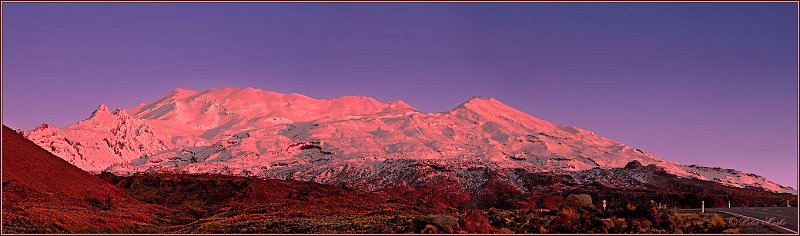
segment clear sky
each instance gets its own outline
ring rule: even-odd
[[[294,3],[2,3],[2,119],[7,126],[28,130],[44,122],[63,127],[87,117],[101,103],[125,109],[157,98],[178,87],[200,90],[216,87],[251,87],[280,92],[296,92],[320,99],[355,94],[386,101],[400,99],[424,112],[446,111],[474,96],[494,97],[529,114],[560,124],[577,126],[680,163],[734,168],[760,174],[781,184],[797,187],[798,135],[797,3]]]

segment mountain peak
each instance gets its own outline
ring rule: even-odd
[[[116,115],[122,117],[130,117],[125,110],[121,109],[116,109],[111,113],[114,115]]]
[[[343,103],[345,105],[368,104],[380,104],[381,102],[373,98],[364,96],[351,96],[347,95],[349,96],[343,96],[336,98],[332,99],[332,101],[335,101]]]
[[[49,129],[54,129],[56,128],[47,123],[42,123],[42,124],[32,130],[33,131],[41,131]]]
[[[168,98],[173,98],[178,99],[190,96],[195,94],[199,92],[182,88],[175,88],[170,94],[165,97]]]
[[[417,110],[402,100],[396,100],[388,103],[390,107],[397,109],[404,109]]]
[[[108,106],[105,104],[100,104],[96,110],[90,115],[90,119],[102,114],[110,114]]]
[[[97,112],[108,112],[109,110],[108,106],[105,104],[100,104],[96,110],[94,111]]]
[[[243,90],[258,91],[266,91],[264,90],[252,87],[245,87],[240,90]]]
[[[192,90],[181,88],[178,88],[174,89],[172,93],[175,94],[184,94],[191,93],[195,93],[197,92]]]
[[[496,105],[508,106],[501,102],[496,99],[491,97],[477,96],[473,96],[461,105],[485,106],[487,105],[492,106],[498,106]]]
[[[474,96],[454,109],[455,110],[460,108],[475,111],[480,111],[485,110],[496,111],[500,110],[507,111],[512,110],[516,111],[517,110],[501,102],[494,98],[481,96]]]
[[[479,96],[472,96],[469,100],[468,98],[467,103],[482,102],[500,102],[495,99],[491,97]]]

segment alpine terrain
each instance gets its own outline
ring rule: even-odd
[[[608,179],[632,163],[664,171],[679,178],[713,181],[726,186],[776,192],[797,192],[791,188],[779,185],[757,175],[734,170],[678,164],[576,127],[555,124],[523,113],[492,98],[474,97],[449,111],[436,113],[421,113],[402,101],[382,102],[369,97],[347,96],[330,99],[315,99],[299,94],[285,94],[250,88],[218,88],[201,92],[179,89],[154,101],[126,109],[111,110],[102,104],[86,119],[62,129],[45,124],[33,130],[24,132],[24,136],[51,153],[84,170],[94,173],[106,172],[122,176],[145,172],[181,174],[203,173],[307,181],[369,191],[392,189],[418,189],[427,186],[442,186],[456,201],[464,194],[474,193],[489,183],[501,183],[505,188],[524,193],[532,191],[529,175],[539,173],[569,176],[579,182]],[[622,184],[628,187],[653,184],[654,179],[632,174],[620,174],[627,180],[599,181],[607,185]]]

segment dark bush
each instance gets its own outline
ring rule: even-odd
[[[103,200],[99,198],[92,197],[90,196],[85,199],[87,203],[88,204],[93,207],[103,210],[111,210],[112,208],[112,203],[111,198],[112,197],[108,196]]]

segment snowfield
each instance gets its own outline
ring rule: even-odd
[[[559,125],[527,115],[492,98],[475,97],[447,112],[421,113],[402,101],[384,103],[369,97],[347,96],[330,99],[316,99],[298,94],[284,94],[249,88],[219,88],[201,92],[179,89],[157,100],[128,109],[111,111],[103,104],[88,118],[62,130],[45,124],[31,131],[24,132],[24,136],[47,150],[82,169],[95,173],[103,171],[121,174],[149,171],[158,172],[213,173],[311,181],[328,184],[337,184],[372,190],[449,178],[466,187],[476,184],[471,169],[486,168],[506,173],[519,169],[534,172],[556,172],[571,173],[597,168],[606,169],[623,167],[633,160],[645,165],[653,164],[675,175],[718,182],[728,186],[761,188],[776,192],[791,192],[796,194],[796,190],[776,184],[760,176],[727,169],[681,165],[575,127]]]

